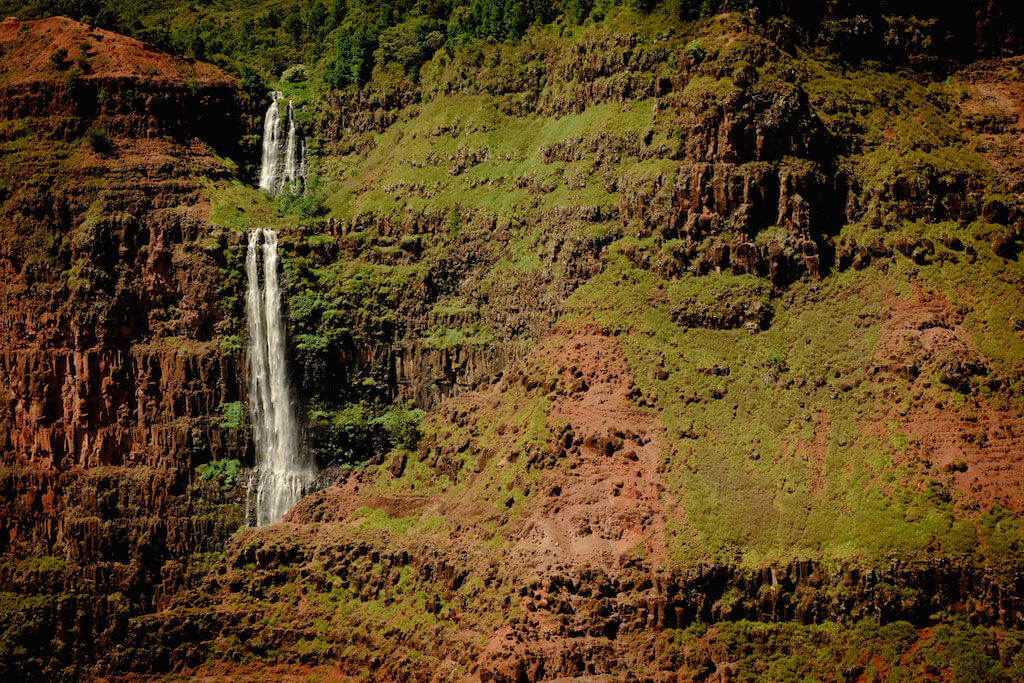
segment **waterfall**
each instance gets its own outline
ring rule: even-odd
[[[289,130],[287,140],[284,170],[283,171],[283,182],[287,184],[298,180],[300,165],[299,157],[303,152],[298,143],[292,103],[289,100],[288,109]]]
[[[275,522],[301,498],[312,481],[315,472],[301,449],[295,403],[285,363],[286,349],[285,328],[278,277],[277,233],[269,229],[255,229],[249,235],[246,263],[248,283],[246,302],[249,332],[248,353],[248,382],[249,400],[256,452],[256,468],[250,480],[250,490],[255,500],[256,524],[263,525]]]
[[[272,194],[276,194],[279,188],[277,181],[277,173],[279,150],[280,124],[280,112],[278,102],[275,95],[266,114],[262,143],[262,155],[259,187]]]
[[[297,129],[292,101],[288,101],[286,120],[282,120],[281,109],[282,93],[275,91],[265,117],[262,145],[262,156],[260,170],[259,187],[273,195],[277,195],[285,188],[290,188],[295,191],[304,185],[306,176],[305,141],[301,139]]]

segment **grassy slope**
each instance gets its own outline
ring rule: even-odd
[[[428,415],[422,427],[425,441],[440,448],[473,440],[460,456],[463,475],[452,478],[423,451],[396,449],[409,459],[402,477],[370,467],[360,483],[366,500],[343,521],[294,531],[294,540],[324,549],[351,536],[388,549],[464,546],[482,566],[502,562],[515,547],[516,524],[547,474],[521,456],[548,449],[564,425],[552,412],[561,390],[544,390],[556,375],[550,354],[594,323],[617,339],[636,387],[634,409],[650,409],[660,421],[661,502],[669,567],[679,569],[710,562],[762,567],[803,558],[838,565],[884,566],[892,559],[966,558],[1007,568],[1021,566],[1021,517],[990,496],[979,498],[958,485],[958,472],[930,463],[910,418],[933,409],[969,418],[994,408],[1020,425],[1023,343],[1014,318],[1023,274],[1019,262],[996,257],[987,245],[1002,226],[902,220],[884,198],[884,187],[896,178],[970,185],[981,199],[1002,196],[1005,190],[960,124],[956,80],[925,83],[868,64],[850,68],[814,54],[777,54],[759,70],[764,83],[794,71],[821,120],[851,145],[840,162],[856,178],[866,211],[864,222],[826,229],[840,242],[931,238],[938,245],[936,258],[921,265],[901,256],[866,269],[832,272],[819,282],[801,280],[780,294],[756,276],[723,273],[667,280],[642,263],[664,247],[631,224],[571,222],[557,229],[610,241],[601,271],[553,308],[559,331],[515,367],[537,385],[509,384],[496,400],[481,399],[470,414],[457,401]],[[502,282],[516,294],[536,271],[558,266],[544,254],[551,224],[509,219],[543,216],[563,206],[617,206],[621,196],[602,187],[594,153],[577,162],[542,163],[542,146],[596,134],[653,133],[654,145],[674,139],[680,122],[670,113],[655,114],[654,100],[589,106],[581,115],[504,115],[490,94],[435,95],[403,111],[383,133],[365,134],[349,146],[370,151],[315,159],[326,212],[346,224],[370,216],[452,215],[447,231],[421,235],[425,257],[410,258],[387,236],[356,232],[342,239],[343,254],[326,263],[307,262],[304,250],[329,242],[317,218],[304,218],[241,184],[213,188],[213,222],[231,233],[267,223],[283,229],[291,253],[290,306],[301,296],[320,298],[311,332],[326,337],[340,327],[358,339],[384,338],[388,320],[444,344],[488,346],[490,338],[508,335],[485,321],[511,299],[487,294]],[[734,623],[670,631],[668,648],[729,652],[745,675],[781,680],[802,676],[835,679],[857,673],[903,676],[936,673],[1013,680],[1022,670],[1019,634],[973,627],[939,614],[940,627],[916,631],[907,623],[807,626]],[[270,660],[309,652],[344,656],[362,648],[414,666],[439,639],[479,640],[522,615],[517,605],[464,633],[455,615],[500,602],[475,574],[461,590],[459,604],[440,604],[435,619],[417,620],[434,588],[419,575],[398,576],[384,599],[370,598],[328,569],[314,568],[314,578],[328,587],[312,601],[293,593],[298,565],[278,568],[284,589],[273,606],[243,593],[229,599],[230,607],[265,611],[268,627],[300,608],[312,630],[279,652],[266,643]],[[936,359],[924,358],[921,376],[912,382],[882,369],[898,303],[947,300],[964,313],[961,325],[1002,388],[979,383],[965,395],[941,383]],[[463,215],[494,218],[501,227],[499,249],[431,299],[408,307],[442,255],[468,240],[487,240]],[[774,318],[765,332],[688,328],[673,322],[673,313],[724,303],[768,305]],[[487,46],[482,62],[513,68],[541,44],[568,47],[618,30],[616,20],[557,36],[552,28],[515,45]],[[728,19],[700,27],[712,71],[762,47],[757,40],[733,40]],[[636,182],[672,181],[678,161],[623,158],[612,162],[611,174]],[[664,37],[656,20],[635,23],[643,47],[667,39],[666,55],[685,49],[693,34]],[[420,88],[429,94],[459,69],[459,57],[427,66]],[[688,95],[728,96],[732,82],[708,75],[692,81]],[[456,318],[462,336],[435,329],[421,315],[424,308]],[[484,160],[454,176],[448,169],[460,151],[487,151]],[[973,263],[940,243],[953,234],[978,250]],[[550,191],[527,192],[513,181],[528,177]],[[377,577],[383,570],[364,558],[356,567]],[[552,83],[551,91],[569,92],[570,83]],[[354,632],[363,645],[345,645]],[[404,633],[402,643],[381,634]],[[225,656],[236,646],[219,643]]]
[[[569,327],[593,320],[618,334],[639,388],[655,401],[665,429],[663,462],[673,558],[683,564],[708,559],[758,565],[791,557],[873,561],[890,556],[977,553],[998,562],[1006,545],[990,539],[994,522],[985,515],[990,502],[950,496],[952,474],[920,469],[903,456],[911,440],[892,408],[939,400],[966,412],[991,399],[1019,415],[1020,402],[1012,396],[1021,379],[1021,339],[1009,314],[1019,293],[1020,265],[991,255],[986,243],[998,226],[903,223],[882,207],[883,226],[847,225],[835,237],[861,242],[956,235],[978,243],[979,258],[972,264],[950,257],[920,267],[898,255],[889,269],[832,273],[821,283],[800,282],[777,298],[756,276],[723,274],[666,281],[648,268],[635,267],[622,253],[657,254],[659,241],[632,235],[632,225],[602,224],[568,228],[614,238],[602,271],[573,294],[560,315]],[[580,114],[551,117],[502,115],[493,96],[456,94],[409,107],[382,134],[366,134],[369,153],[317,159],[328,214],[347,222],[359,216],[442,215],[456,209],[505,221],[514,216],[542,216],[558,208],[618,204],[620,194],[601,187],[594,153],[577,162],[541,162],[542,147],[575,138],[653,132],[652,146],[671,139],[678,119],[655,111],[654,100],[592,105]],[[867,196],[895,178],[940,177],[969,183],[985,196],[1000,196],[1001,183],[961,130],[954,100],[957,82],[919,83],[869,64],[853,70],[807,53],[781,54],[760,69],[767,82],[788,71],[798,73],[818,116],[838,134],[856,127],[854,151],[841,159]],[[1008,384],[998,396],[961,397],[937,383],[924,392],[872,370],[875,346],[894,298],[909,298],[921,286],[968,312],[963,323],[977,347]],[[462,282],[433,306],[447,311],[456,302],[464,330],[423,329],[435,342],[485,346],[493,333],[478,318],[501,301],[487,297],[487,287],[504,280],[528,282],[524,274],[542,267],[538,253],[549,228],[512,221],[506,250],[466,287]],[[430,272],[430,260],[396,260],[385,243],[313,271],[304,294],[319,292],[331,311],[352,295],[351,278],[361,272],[398,307]],[[744,330],[685,329],[671,321],[682,304],[705,305],[717,301],[758,302],[775,310],[770,330],[754,335]],[[252,190],[236,184],[215,193],[213,220],[236,230],[261,222],[295,227],[298,221]],[[543,31],[520,45],[491,47],[492,61],[514,64],[518,54],[558,45],[563,55],[573,45],[615,34],[616,20],[557,36]],[[706,23],[699,34],[714,61],[709,72],[764,47],[755,38],[733,39],[728,18]],[[612,161],[610,174],[642,182],[671,178],[678,161],[623,158]],[[687,45],[692,35],[667,37],[656,18],[625,17],[638,25],[643,50],[657,37],[669,44],[666,55]],[[430,250],[442,253],[463,238],[454,223],[448,233],[422,236]],[[429,93],[459,62],[428,65],[420,89]],[[454,176],[448,168],[460,151],[482,151],[485,160]],[[344,318],[348,329],[372,326],[365,314],[357,311]],[[513,181],[532,178],[551,191],[528,192]],[[1020,535],[1017,523],[1001,523],[998,534]],[[708,373],[714,367],[728,368],[728,375]],[[732,85],[714,86],[723,98]],[[708,86],[697,77],[687,89]],[[556,81],[547,90],[570,87]]]

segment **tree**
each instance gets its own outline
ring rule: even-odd
[[[333,0],[330,11],[330,31],[342,24],[348,12],[348,6],[346,0]]]
[[[285,31],[291,38],[295,49],[299,49],[302,43],[302,39],[305,27],[303,21],[297,13],[293,13],[288,16],[285,25]]]
[[[425,17],[418,17],[386,29],[379,35],[379,48],[375,54],[375,58],[378,63],[393,62],[400,64],[407,75],[416,78],[420,68],[444,42],[444,36],[438,29],[438,23]]]
[[[334,54],[325,67],[325,81],[331,88],[339,88],[352,84],[363,83],[369,78],[373,64],[373,52],[377,48],[380,31],[376,22],[363,15],[358,18],[349,17],[336,34]]]
[[[565,5],[565,12],[572,21],[578,25],[583,23],[589,14],[593,6],[593,0],[566,0]]]
[[[57,48],[50,56],[49,60],[51,65],[58,70],[65,70],[70,65],[67,59],[68,55],[68,51],[64,48]]]
[[[326,8],[319,0],[313,0],[310,4],[305,14],[305,28],[307,35],[319,38],[328,28],[328,24],[329,14]]]
[[[455,46],[463,44],[469,40],[476,32],[478,27],[477,17],[469,6],[461,6],[453,9],[450,15],[446,28],[447,40],[450,45]]]
[[[244,63],[239,70],[239,78],[243,91],[254,101],[261,101],[266,95],[267,89],[265,84],[258,71]]]
[[[486,37],[507,38],[517,38],[522,36],[530,25],[539,21],[543,21],[552,10],[552,6],[542,0],[473,0],[472,9],[479,22],[479,34]]]

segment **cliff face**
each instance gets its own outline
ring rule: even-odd
[[[782,40],[796,38],[825,45],[843,56],[858,59],[890,59],[898,63],[909,60],[917,66],[933,65],[936,59],[970,59],[1018,55],[1024,42],[1020,23],[1024,17],[1020,5],[1009,0],[987,0],[982,2],[932,3],[915,0],[888,0],[870,5],[849,0],[755,0],[749,4],[755,15],[773,24]]]
[[[287,667],[336,661],[343,673],[414,679],[534,680],[589,675],[656,680],[784,678],[789,667],[818,680],[853,680],[872,671],[926,678],[963,670],[946,642],[989,648],[974,661],[994,675],[1014,676],[1021,616],[1020,330],[1011,311],[1020,295],[1019,240],[1023,216],[1009,151],[1021,112],[1015,103],[1016,61],[962,65],[988,48],[907,42],[881,65],[838,60],[806,34],[844,16],[839,10],[825,18],[721,15],[682,35],[653,21],[631,32],[608,24],[528,35],[520,44],[481,47],[427,64],[418,83],[382,76],[363,89],[331,94],[317,113],[317,135],[334,165],[323,168],[328,221],[309,220],[286,233],[295,260],[292,320],[299,331],[327,339],[340,319],[360,355],[347,346],[347,387],[366,376],[431,406],[420,439],[302,502],[281,526],[237,534],[209,584],[177,595],[173,610],[135,621],[122,662],[139,650],[214,673],[230,667],[224,634],[248,634],[245,653]],[[471,362],[431,375],[434,351]],[[919,29],[937,37],[950,26],[945,19]],[[811,663],[797,654],[809,641],[821,656]],[[326,271],[360,287],[334,290]],[[918,71],[902,72],[892,64],[908,54]],[[363,305],[350,306],[341,291],[359,291]],[[481,373],[476,357],[501,361]],[[288,626],[261,631],[263,618]]]
[[[500,367],[549,330],[567,296],[602,266],[609,244],[620,234],[654,242],[657,249],[628,249],[633,265],[672,281],[688,274],[730,273],[765,277],[778,294],[794,281],[888,260],[897,249],[921,262],[935,256],[935,240],[904,234],[900,242],[841,228],[851,223],[888,233],[904,222],[955,223],[962,228],[998,215],[1003,235],[974,234],[966,256],[998,239],[1009,240],[1022,218],[1018,202],[1000,194],[1015,183],[1012,173],[997,183],[993,166],[1013,164],[1007,145],[1017,114],[1000,119],[999,162],[981,158],[957,127],[985,125],[961,120],[957,105],[934,90],[961,62],[987,52],[966,30],[954,31],[957,15],[935,17],[923,8],[915,40],[901,45],[907,54],[868,53],[885,57],[881,71],[869,66],[844,77],[830,60],[841,45],[826,42],[824,61],[793,56],[794,51],[820,45],[829,22],[864,21],[872,39],[882,40],[905,15],[885,17],[834,2],[817,8],[798,3],[710,21],[686,39],[660,25],[648,35],[592,29],[563,42],[545,34],[530,35],[521,46],[497,45],[429,63],[419,85],[390,73],[359,89],[327,93],[315,116],[316,138],[350,173],[333,185],[328,205],[334,216],[322,230],[336,241],[294,246],[310,266],[321,267],[340,260],[360,262],[384,284],[395,319],[364,309],[346,318],[356,346],[373,352],[338,354],[350,377],[371,374],[394,395],[413,397],[420,406],[478,385]],[[500,244],[527,240],[541,261],[530,273],[506,268]],[[438,359],[422,338],[435,331],[458,329],[471,339]],[[931,77],[887,71],[908,62],[941,70],[928,87],[913,81]],[[730,326],[766,323],[762,312],[723,312]],[[489,330],[499,351],[478,347],[474,324]],[[996,3],[976,21],[996,23],[1003,6]],[[458,242],[446,237],[456,224],[467,228]],[[309,241],[322,229],[311,225],[303,231]],[[965,39],[962,51],[942,41]],[[563,127],[545,129],[540,122],[557,120]],[[464,309],[453,316],[451,299]],[[500,363],[479,362],[488,353]],[[385,182],[368,169],[383,169]]]
[[[784,679],[794,671],[813,679],[852,680],[875,674],[927,679],[977,670],[1012,679],[1020,671],[1021,585],[1021,328],[1015,315],[1022,279],[1017,254],[1023,217],[1012,151],[1020,116],[1017,61],[959,63],[987,50],[907,43],[916,71],[839,60],[805,34],[843,16],[795,17],[720,15],[682,33],[651,20],[628,32],[614,23],[531,33],[521,43],[481,46],[428,63],[417,82],[382,73],[365,88],[330,94],[315,112],[327,213],[281,227],[290,261],[289,306],[303,384],[325,452],[351,416],[333,401],[388,391],[428,408],[420,434],[301,502],[281,525],[237,533],[204,585],[176,594],[168,611],[134,620],[110,670],[229,672],[240,657],[301,671],[395,679],[543,680],[587,676],[647,680]],[[250,200],[223,194],[213,200],[219,215],[232,216]]]
[[[0,312],[0,382],[3,392],[1,548],[6,562],[1,590],[31,596],[9,614],[20,650],[5,650],[5,669],[25,675],[55,674],[64,663],[87,667],[123,630],[128,615],[153,609],[185,573],[184,557],[215,549],[238,524],[240,509],[218,485],[193,486],[194,468],[212,456],[246,458],[245,435],[220,428],[222,405],[241,398],[241,358],[220,349],[218,336],[220,273],[215,245],[204,244],[208,209],[198,177],[224,178],[230,171],[219,154],[237,152],[241,103],[233,80],[213,67],[170,58],[122,36],[58,18],[41,21],[0,23],[0,117],[3,121],[4,173],[2,192],[0,269],[3,273]]]
[[[321,148],[309,194],[271,199],[237,181],[241,128],[235,84],[211,66],[184,62],[63,20],[1,26],[8,55],[3,139],[15,168],[3,188],[4,382],[3,523],[4,669],[22,675],[121,676],[286,674],[365,675],[378,679],[534,681],[595,675],[632,680],[857,679],[877,674],[934,679],[981,671],[993,679],[1022,676],[1022,414],[1021,231],[1024,226],[1018,139],[1023,113],[1019,59],[959,62],[1018,48],[1012,28],[984,40],[951,31],[961,17],[903,7],[866,15],[847,3],[788,3],[681,25],[628,10],[604,22],[536,29],[518,43],[477,44],[437,55],[414,80],[382,68],[366,86],[326,94],[303,112]],[[307,444],[322,463],[346,463],[276,526],[240,530],[242,498],[232,475],[197,477],[195,467],[211,459],[248,461],[241,362],[240,256],[246,228],[265,225],[280,231],[294,379],[305,406]],[[1013,7],[995,2],[964,26],[990,27]],[[859,63],[880,41],[891,48],[881,63]],[[62,60],[36,57],[70,44]]]
[[[5,58],[3,117],[8,124],[4,213],[4,317],[2,323],[5,380],[11,394],[7,451],[45,467],[88,467],[129,463],[180,464],[188,458],[189,419],[215,414],[221,402],[238,398],[237,367],[214,352],[220,276],[210,248],[203,249],[205,206],[196,176],[223,177],[228,171],[203,139],[238,140],[241,132],[231,113],[237,94],[232,83],[206,65],[197,72],[119,36],[59,19],[38,22],[4,22]],[[76,64],[55,66],[47,58],[62,43],[72,44],[85,56],[67,58]],[[47,78],[18,63],[17,55],[27,52],[53,72]],[[117,61],[125,51],[139,63]],[[190,122],[192,110],[202,123],[197,130]]]

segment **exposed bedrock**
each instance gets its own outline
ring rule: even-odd
[[[221,270],[216,251],[203,243],[209,231],[200,175],[223,179],[229,172],[220,155],[239,157],[246,106],[235,81],[217,69],[156,53],[135,41],[60,18],[32,22],[0,22],[0,37],[5,57],[0,113],[21,173],[4,181],[0,195],[0,274],[0,340],[5,351],[0,355],[0,482],[2,505],[0,590],[25,596],[9,632],[20,647],[6,650],[2,668],[12,676],[80,675],[104,649],[121,638],[129,616],[156,609],[164,598],[186,582],[192,558],[217,550],[242,519],[236,488],[195,479],[195,467],[217,456],[245,459],[249,448],[246,430],[223,428],[222,405],[242,399],[240,354],[222,351],[219,341]],[[65,41],[78,46],[91,70],[54,74],[33,60]]]
[[[659,635],[666,629],[684,628],[696,622],[712,623],[742,620],[811,624],[906,620],[922,629],[929,625],[937,611],[948,610],[980,625],[1019,628],[1024,622],[1023,575],[1008,579],[991,570],[953,561],[895,562],[882,568],[826,570],[811,560],[756,570],[717,565],[676,572],[626,563],[610,573],[599,569],[555,568],[530,581],[477,566],[472,552],[377,544],[371,539],[335,538],[326,547],[296,533],[269,537],[242,536],[228,552],[224,570],[209,578],[200,591],[179,594],[177,609],[131,621],[125,643],[106,659],[104,666],[149,672],[182,670],[201,664],[224,636],[240,636],[234,656],[260,655],[268,650],[288,651],[311,634],[301,629],[278,629],[268,634],[260,628],[261,613],[245,606],[256,600],[275,609],[293,602],[288,586],[313,594],[342,590],[368,609],[403,598],[401,585],[423,585],[426,612],[435,613],[445,604],[445,618],[472,633],[488,620],[484,614],[514,610],[517,616],[500,631],[501,638],[456,638],[431,643],[405,633],[408,644],[422,644],[424,655],[418,663],[375,656],[378,635],[360,630],[358,617],[340,640],[326,642],[326,657],[342,655],[341,669],[353,675],[370,667],[376,677],[428,677],[447,661],[463,667],[482,680],[529,681],[615,672],[626,663],[642,664],[648,672],[682,670],[695,663]],[[314,608],[294,606],[311,622],[319,618]],[[200,609],[212,603],[231,606],[217,611]]]
[[[986,627],[1022,628],[1024,580],[1018,569],[920,557],[866,569],[793,561],[754,570],[723,563],[692,567],[648,550],[666,542],[662,505],[681,509],[687,501],[666,493],[667,468],[661,437],[703,449],[717,433],[657,424],[668,404],[682,416],[725,405],[751,385],[728,387],[729,367],[698,343],[726,329],[774,333],[794,282],[821,290],[797,293],[809,301],[832,297],[827,275],[852,269],[866,284],[841,302],[851,310],[889,281],[869,278],[897,263],[900,273],[997,257],[993,271],[1019,257],[1024,214],[1016,196],[992,193],[972,176],[924,166],[913,178],[900,169],[865,182],[846,158],[864,139],[831,119],[845,104],[815,100],[814,88],[764,68],[784,47],[821,35],[864,34],[845,57],[883,40],[891,64],[930,49],[921,67],[1019,48],[1016,4],[995,0],[912,26],[851,3],[782,2],[794,19],[774,24],[756,13],[728,17],[751,63],[695,58],[682,46],[625,32],[584,32],[572,43],[523,40],[524,59],[457,61],[425,91],[406,78],[328,93],[307,127],[323,156],[370,155],[393,124],[413,126],[431,97],[485,97],[497,120],[576,116],[599,104],[608,116],[651,114],[649,133],[581,128],[522,159],[525,175],[476,173],[495,156],[483,146],[407,161],[443,179],[393,182],[351,167],[358,202],[378,191],[403,200],[399,210],[282,223],[282,293],[309,297],[311,313],[283,306],[291,334],[304,314],[316,317],[308,345],[289,338],[290,375],[306,409],[305,444],[320,463],[359,465],[334,488],[305,498],[280,526],[242,531],[247,467],[252,461],[241,331],[243,231],[213,227],[205,177],[215,183],[250,176],[243,142],[260,123],[234,80],[211,66],[174,59],[106,32],[73,25],[101,52],[127,46],[139,60],[72,78],[40,71],[0,86],[1,137],[18,143],[22,176],[0,185],[0,592],[22,597],[0,672],[25,678],[179,672],[253,656],[300,667],[330,660],[352,675],[426,680],[451,663],[481,680],[525,681],[620,672],[623,663],[713,673],[714,667],[666,644],[666,629],[740,620],[805,624],[906,621],[924,630],[940,610]],[[963,340],[966,305],[946,322],[918,321],[863,370],[893,385],[956,391],[939,406],[1006,391],[1007,381]],[[948,449],[927,468],[992,502],[995,489],[1017,486],[1012,407],[971,427],[966,410],[941,438]],[[808,426],[824,420],[804,402],[835,387],[836,414],[855,403],[856,376],[817,357],[807,378],[780,378],[793,340],[776,335],[772,347],[745,346],[768,335],[722,333],[723,346],[740,349],[734,368],[769,358],[753,381],[775,393],[766,406],[807,385],[798,407]],[[443,431],[391,451],[390,441],[356,451],[346,435],[345,408],[388,409],[398,400],[446,417]],[[1014,109],[971,111],[964,99],[966,129],[980,134],[978,147],[1018,189],[1020,119]],[[598,364],[574,357],[557,378],[513,367],[539,343],[572,352],[553,331],[566,309],[610,359]],[[512,212],[417,201],[480,182],[497,197],[513,186],[530,197]],[[615,327],[613,306],[599,323],[566,302],[593,278],[601,298],[636,297],[630,319]],[[746,275],[742,288],[693,293],[718,272]],[[770,446],[752,445],[736,481],[767,465]],[[930,417],[919,419],[910,455],[932,447]],[[375,653],[394,641],[423,659],[384,660]],[[662,361],[612,343],[635,333]],[[947,234],[898,231],[902,223],[941,222]],[[980,69],[973,76],[999,89],[1013,78]],[[484,554],[494,529],[507,528],[509,544]],[[651,370],[647,390],[630,377],[630,364]],[[442,612],[458,628],[440,635],[429,630]],[[825,315],[799,342],[810,347],[829,322]],[[433,136],[459,137],[462,123],[446,121]],[[601,200],[576,203],[576,192],[598,187]],[[742,421],[738,398],[719,425]],[[696,364],[693,389],[675,362]],[[527,255],[494,276],[513,248]],[[954,25],[961,37],[929,43]],[[426,489],[452,486],[448,502]],[[0,43],[18,29],[0,21]],[[571,199],[544,203],[557,189]]]

